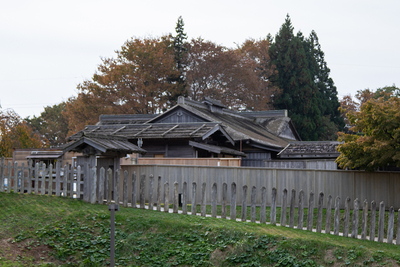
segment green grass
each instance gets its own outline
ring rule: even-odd
[[[116,212],[116,263],[120,266],[292,266],[324,266],[387,265],[395,266],[400,264],[400,254],[398,246],[366,241],[268,225],[176,214],[120,207],[120,211]],[[44,196],[12,194],[0,193],[0,266],[106,266],[109,262],[109,237],[110,213],[106,205],[91,205],[78,200]]]

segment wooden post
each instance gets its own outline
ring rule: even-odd
[[[400,208],[398,211],[397,227],[396,243],[396,245],[400,245]]]
[[[214,182],[212,186],[211,199],[211,214],[213,218],[216,218],[217,214],[217,184],[215,183]]]
[[[110,167],[107,171],[107,184],[107,202],[109,204],[111,204],[112,198],[112,191],[113,177],[113,173],[111,168]]]
[[[178,213],[179,203],[178,204],[179,196],[179,186],[177,182],[175,180],[174,184],[174,188],[173,205],[173,213]]]
[[[158,176],[157,193],[157,211],[161,211],[162,197],[162,185],[161,176]]]
[[[349,197],[346,198],[345,207],[344,222],[343,235],[344,237],[348,237],[349,232],[349,228],[350,210],[350,201],[351,201]]]
[[[144,209],[145,207],[145,178],[146,178],[145,174],[142,174],[140,177],[140,187],[139,191],[140,189],[139,199],[140,205],[140,209]]]
[[[32,193],[32,181],[33,169],[32,165],[33,163],[32,159],[29,159],[28,162],[28,169],[27,186],[27,193],[30,194]],[[1,184],[1,180],[0,182]]]
[[[53,165],[51,164],[49,165],[49,169],[48,176],[49,174],[48,185],[48,195],[51,196],[53,195]]]
[[[128,207],[128,172],[126,169],[123,173],[123,207]]]
[[[317,220],[316,231],[317,233],[321,233],[322,229],[322,223],[323,205],[324,193],[322,192],[320,192],[318,202]]]
[[[182,193],[182,214],[187,215],[187,184],[186,180],[183,184]]]
[[[59,161],[57,161],[56,164],[56,189],[55,187],[56,191],[56,196],[60,196],[61,191],[60,193],[61,176],[61,165]]]
[[[115,177],[114,192],[115,204],[119,205],[120,201],[120,189],[119,191],[120,187],[119,185],[120,183],[120,171],[119,169],[115,171]]]
[[[367,235],[367,231],[368,213],[368,204],[367,200],[364,200],[363,205],[362,223],[361,232],[361,239],[364,240],[366,239]]]
[[[300,190],[299,195],[298,213],[298,215],[297,229],[303,229],[303,223],[304,209],[303,205],[304,195],[304,191],[302,190]]]
[[[244,222],[246,221],[247,215],[247,189],[248,189],[247,185],[244,185],[242,188],[242,197],[241,217],[241,221]]]
[[[204,181],[202,184],[201,204],[201,216],[205,217],[206,215],[206,184]]]
[[[291,194],[290,208],[289,215],[289,227],[292,228],[294,227],[295,208],[296,192],[296,190],[294,189],[292,189]]]
[[[167,181],[164,185],[164,212],[169,213],[169,184]]]
[[[131,208],[137,208],[137,188],[136,183],[137,185],[137,179],[136,172],[133,172],[132,175],[132,190],[131,195],[132,193],[131,200]],[[161,209],[161,192],[158,192],[158,194],[160,198],[157,204],[160,208],[159,212]],[[159,178],[159,184],[160,182],[160,176]],[[161,187],[160,184],[159,187]]]
[[[15,162],[14,165],[14,171],[13,186],[13,193],[17,193],[18,191],[18,162]]]
[[[286,188],[283,190],[282,199],[281,215],[280,222],[281,226],[286,226],[287,214],[287,190]]]
[[[84,168],[83,171],[83,201],[88,202],[89,202],[90,196],[90,186],[91,182],[90,171],[90,167],[88,162],[86,162],[83,168]]]
[[[221,218],[226,219],[227,213],[227,184],[225,183],[223,183],[222,191],[222,195],[221,212]]]
[[[233,182],[231,185],[231,198],[230,215],[230,219],[235,221],[236,219],[236,183]]]
[[[331,221],[332,205],[332,196],[330,195],[329,194],[328,199],[326,213],[326,218],[325,233],[330,234],[331,228]]]
[[[376,203],[377,202],[373,201],[371,203],[371,213],[370,230],[370,241],[374,241],[375,239],[375,234],[376,216]]]
[[[24,168],[25,170],[24,162],[22,162],[21,166],[21,170],[20,185],[20,194],[24,194],[25,181]]]
[[[105,171],[104,167],[101,167],[100,171],[99,184],[99,189],[98,199],[98,203],[102,205],[104,200],[104,189],[105,175]]]
[[[267,194],[266,187],[262,187],[261,192],[261,204],[260,219],[260,223],[266,223],[266,210]]]
[[[1,162],[0,179],[0,192],[4,192],[4,186],[5,170],[5,158],[3,157],[1,158]]]
[[[97,200],[97,170],[96,166],[95,166],[91,168],[90,175],[91,182],[89,183],[91,186],[90,190],[89,188],[90,196],[90,202],[91,204],[95,204]]]
[[[12,172],[12,168],[11,161],[9,161],[8,164],[8,170],[7,174],[8,172],[7,179],[7,193],[10,193],[11,191]]]
[[[313,225],[313,220],[314,202],[314,194],[311,190],[309,198],[308,212],[307,225],[307,230],[312,231]]]
[[[34,192],[37,196],[38,192],[39,176],[39,163],[36,163],[35,166],[35,183]]]
[[[46,166],[43,162],[42,166],[42,170],[41,185],[41,195],[45,195],[46,190],[45,186],[46,180],[45,178],[46,174]]]
[[[393,243],[394,225],[394,216],[395,218],[394,209],[392,205],[389,210],[388,221],[387,238],[387,242],[388,244],[392,244]]]
[[[64,167],[63,184],[63,197],[68,197],[68,188],[70,185],[69,186],[70,178],[69,180],[70,175],[69,166],[67,163]]]
[[[256,191],[257,191],[255,186],[252,187],[251,198],[251,222],[253,222],[253,224],[256,220]]]
[[[378,231],[378,242],[383,242],[384,236],[384,226],[385,220],[384,222],[385,210],[385,206],[383,200],[381,203],[380,201],[379,214]]]
[[[335,205],[334,222],[334,235],[339,235],[339,231],[340,215],[340,198],[338,197],[336,197],[335,201]]]
[[[354,201],[353,215],[352,226],[352,230],[351,237],[356,239],[358,238],[358,234],[359,216],[359,200],[356,198]]]
[[[193,182],[192,185],[192,193],[191,210],[191,215],[195,215],[197,214],[196,203],[196,190],[197,186],[196,182]]]
[[[154,178],[153,174],[150,174],[149,177],[149,210],[153,210],[154,203],[153,198],[154,179]]]
[[[276,225],[276,200],[277,194],[277,190],[274,186],[274,188],[272,188],[272,195],[271,210],[270,219],[271,225]]]

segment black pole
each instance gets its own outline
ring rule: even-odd
[[[110,220],[111,220],[110,247],[110,266],[113,267],[115,266],[115,211],[118,211],[119,209],[119,205],[117,204],[110,204],[109,207],[109,209],[111,213]]]

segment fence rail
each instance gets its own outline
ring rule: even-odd
[[[172,181],[179,176],[171,176],[166,177],[142,174],[138,177],[136,172],[106,170],[102,168],[98,171],[96,167],[91,168],[87,165],[82,167],[73,168],[67,165],[62,168],[59,164],[46,166],[42,165],[6,164],[2,158],[0,174],[0,192],[7,192],[35,194],[77,198],[93,204],[118,203],[126,207],[147,209],[170,212],[170,205],[173,213],[178,213],[216,217],[226,219],[266,223],[288,227],[330,234],[400,245],[400,209],[396,212],[392,205],[386,213],[385,201],[379,202],[355,199],[345,198],[321,192],[316,194],[312,189],[308,194],[304,190],[281,188],[260,184],[245,183],[249,179],[243,179],[241,185],[235,181],[218,183],[216,178],[213,182],[210,177],[202,176],[195,181],[189,177],[180,181]],[[343,199],[345,204],[341,213],[340,203]]]

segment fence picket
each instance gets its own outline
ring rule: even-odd
[[[392,244],[393,243],[394,225],[394,216],[395,218],[394,209],[392,205],[389,210],[388,221],[387,238],[387,242],[388,244]]]
[[[323,207],[324,193],[322,192],[320,192],[318,202],[317,219],[317,221],[316,232],[321,233],[322,229],[322,219]]]
[[[295,209],[296,194],[296,190],[294,189],[292,189],[291,194],[290,210],[289,213],[289,227],[292,228],[294,227]]]
[[[24,164],[25,165],[23,161],[21,165],[21,170],[20,185],[20,194],[24,194],[25,188],[25,177],[24,172],[25,168]]]
[[[255,186],[252,187],[251,198],[251,222],[255,222],[256,220],[256,193],[257,191]]]
[[[330,234],[331,230],[331,221],[332,205],[332,196],[330,195],[329,194],[328,199],[326,213],[326,220],[325,229],[325,233]]]
[[[139,195],[140,209],[144,209],[145,207],[145,178],[146,178],[145,174],[142,174],[140,177],[140,185],[139,189],[140,191]]]
[[[13,192],[16,193],[18,192],[18,162],[15,162],[14,165],[14,175],[12,183],[13,187]]]
[[[281,226],[286,226],[286,220],[287,214],[286,216],[287,210],[287,191],[286,187],[283,191],[282,196],[282,201],[281,214],[281,218],[280,222]]]
[[[90,191],[90,198],[89,200],[91,204],[95,204],[97,200],[97,169],[96,167],[92,167],[90,171],[90,179],[91,179],[89,191]]]
[[[196,203],[196,190],[197,186],[196,182],[193,182],[192,185],[192,194],[191,211],[191,215],[195,215],[197,214]]]
[[[267,196],[267,192],[265,187],[262,187],[261,192],[261,204],[260,219],[260,223],[266,223],[266,210]]]
[[[10,193],[11,191],[11,180],[12,168],[10,160],[8,163],[8,168],[7,183],[7,193]]]
[[[179,205],[178,201],[179,197],[179,186],[177,182],[175,180],[174,184],[173,199],[173,213],[178,213],[178,209]]]
[[[271,210],[270,219],[271,225],[276,225],[276,208],[277,194],[277,190],[274,186],[274,188],[272,188],[272,197]]]
[[[187,215],[187,182],[185,182],[183,183],[182,192],[182,213],[183,215]]]
[[[214,218],[216,218],[217,214],[217,184],[215,183],[214,182],[212,186],[211,197],[211,216]]]
[[[308,211],[307,226],[307,230],[312,231],[313,224],[313,220],[314,202],[314,194],[312,190],[310,193],[309,200]]]
[[[46,182],[46,178],[45,180],[46,174],[46,166],[43,162],[42,166],[41,185],[41,195],[45,195],[46,189],[45,190]]]
[[[169,211],[169,184],[167,181],[164,185],[164,212],[168,213]]]
[[[340,198],[338,197],[336,197],[335,201],[335,205],[334,222],[334,235],[339,235],[339,231],[340,215]]]
[[[235,221],[236,219],[236,183],[233,182],[231,185],[231,198],[230,215],[230,219]]]
[[[367,200],[364,200],[363,205],[362,221],[361,234],[361,239],[364,240],[366,239],[367,233],[368,214],[368,204]]]
[[[149,209],[152,210],[153,210],[154,201],[153,200],[153,187],[154,181],[154,177],[151,173],[151,175],[149,175]]]
[[[303,223],[304,209],[303,205],[304,199],[304,194],[303,190],[300,190],[299,195],[298,213],[298,216],[297,229],[303,229]]]
[[[374,241],[375,239],[375,234],[376,216],[376,203],[377,202],[373,201],[371,203],[371,213],[370,230],[370,241]]]
[[[125,170],[123,173],[123,207],[128,207],[128,171]]]
[[[32,165],[33,163],[31,159],[29,159],[28,162],[28,169],[27,186],[27,194],[31,194],[32,192],[32,182],[33,174]]]
[[[98,200],[97,200],[99,204],[103,204],[104,200],[104,191],[105,175],[105,171],[104,167],[101,167],[100,170],[99,182],[98,189],[99,194],[98,195]]]
[[[133,172],[132,175],[132,195],[131,206],[132,208],[136,208],[137,202],[137,185],[136,187],[137,179],[136,172]],[[158,207],[160,207],[159,211],[161,211],[161,197],[157,202]],[[159,176],[159,184],[161,178]],[[160,192],[158,192],[158,195],[160,195]]]
[[[223,183],[222,194],[221,212],[221,218],[226,219],[227,211],[227,184],[225,183]]]
[[[400,245],[400,208],[398,211],[397,226],[396,242],[396,245]]]
[[[107,182],[106,183],[107,189],[106,189],[108,193],[107,196],[107,204],[111,204],[112,198],[113,189],[112,191],[113,185],[113,172],[111,168],[110,168],[107,170],[106,177]]]
[[[350,201],[351,201],[349,197],[347,197],[345,203],[344,223],[343,234],[343,236],[348,237],[349,232],[349,228],[350,210]]]
[[[201,200],[201,216],[205,217],[206,215],[206,183],[204,182],[202,183]]]
[[[0,168],[1,166],[0,175],[0,192],[4,192],[4,187],[5,171],[5,159],[3,156],[1,159],[1,164]]]
[[[358,234],[359,216],[359,200],[356,198],[354,201],[353,215],[352,226],[352,230],[351,237],[356,239],[358,238]]]
[[[56,196],[60,196],[61,178],[61,165],[59,161],[57,161],[56,164],[56,182],[55,180],[56,184],[56,189],[55,187],[56,191]]]
[[[379,210],[379,214],[378,231],[378,242],[383,242],[384,236],[384,223],[385,205],[383,201],[381,202],[380,203]]]

